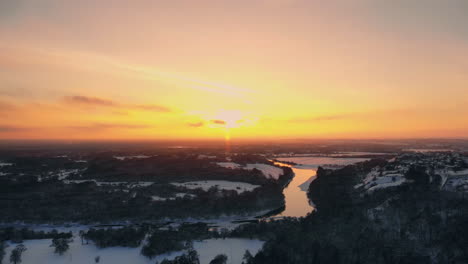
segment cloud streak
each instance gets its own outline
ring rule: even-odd
[[[114,123],[91,123],[93,124],[76,126],[71,126],[65,127],[69,129],[80,130],[100,130],[119,129],[131,129],[129,130],[138,129],[150,129],[155,127],[151,125],[132,124]]]
[[[15,110],[16,108],[16,106],[12,104],[6,102],[0,101],[0,112],[7,111]]]
[[[32,130],[32,128],[21,127],[15,126],[8,126],[0,125],[0,133],[16,132],[20,132],[25,131]]]
[[[210,122],[217,125],[226,125],[226,122],[223,120],[211,120]]]
[[[171,112],[171,109],[167,107],[159,105],[134,105],[130,107],[132,108],[146,111],[159,112]]]
[[[118,105],[114,102],[110,100],[93,97],[81,96],[75,95],[77,96],[69,96],[65,97],[65,101],[69,103],[75,104],[90,105],[97,106],[114,107]]]
[[[292,122],[299,123],[304,123],[319,122],[330,121],[343,120],[348,118],[351,116],[345,115],[327,115],[325,116],[305,117],[291,119],[290,121]]]
[[[397,116],[410,116],[421,115],[425,113],[424,109],[410,108],[396,108],[394,109],[375,109],[371,111],[363,112],[351,112],[343,114],[327,115],[320,116],[300,117],[290,119],[289,122],[302,123],[322,122],[337,121],[356,119],[366,120],[379,119],[383,116],[389,118]],[[441,109],[437,111],[442,111]]]
[[[71,104],[85,106],[103,107],[114,108],[128,109],[133,110],[138,110],[152,112],[164,112],[162,113],[173,112],[170,108],[165,106],[153,104],[125,104],[114,101],[108,99],[78,95],[73,96],[68,96],[64,97],[64,101]]]
[[[0,133],[6,134],[26,132],[36,132],[40,131],[57,132],[61,131],[74,132],[93,132],[93,133],[101,131],[118,130],[131,130],[152,129],[156,127],[152,125],[140,124],[112,123],[89,123],[91,124],[77,125],[66,126],[44,127],[27,127],[12,125],[0,125]]]
[[[197,122],[195,123],[188,123],[187,125],[190,127],[194,127],[196,128],[204,126],[204,123],[202,122]]]
[[[227,96],[240,98],[246,103],[253,103],[249,99],[245,98],[246,93],[254,92],[252,90],[216,82],[203,80],[186,76],[180,74],[167,72],[158,70],[158,69],[136,65],[125,64],[109,59],[105,59],[103,60],[119,69],[124,70],[140,78],[151,80],[160,80],[177,82],[177,84],[188,88],[205,91],[221,94]]]
[[[123,76],[129,76],[136,79],[167,82],[180,87],[222,95],[228,97],[235,97],[247,104],[252,104],[253,102],[248,95],[256,91],[249,89],[235,86],[218,82],[204,80],[181,74],[174,72],[168,72],[152,67],[145,66],[137,64],[131,64],[115,59],[112,57],[92,53],[63,50],[56,50],[36,48],[19,48],[11,45],[7,48],[13,50],[9,53],[25,54],[26,52],[36,59],[41,65],[55,65],[50,61],[55,62],[59,61],[62,68],[65,67],[73,68],[78,67],[98,72],[107,73]],[[83,104],[100,103],[104,105],[111,102],[101,101],[87,101],[87,99],[101,99],[91,97],[76,95],[78,96],[70,96],[69,101],[79,101]],[[13,61],[17,60],[15,56],[11,56]]]

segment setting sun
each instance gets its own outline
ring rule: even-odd
[[[220,123],[226,127],[227,128],[233,128],[240,127],[242,123],[243,119],[243,115],[242,115],[241,111],[235,110],[222,110],[218,114],[217,113],[213,119],[214,122],[218,121],[218,123]]]

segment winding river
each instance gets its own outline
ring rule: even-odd
[[[289,184],[284,190],[283,192],[285,196],[285,207],[283,211],[269,218],[294,217],[302,217],[314,210],[314,206],[312,202],[308,200],[307,191],[310,183],[315,179],[317,170],[319,166],[343,166],[369,160],[364,158],[344,158],[322,157],[289,157],[285,158],[278,158],[279,162],[275,162],[276,165],[291,167],[295,175]],[[293,166],[282,162],[293,162],[297,164]]]

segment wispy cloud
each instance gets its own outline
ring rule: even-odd
[[[152,129],[156,127],[154,125],[138,124],[114,123],[91,123],[89,124],[78,125],[64,126],[52,126],[46,127],[34,126],[24,127],[26,126],[6,125],[0,125],[0,133],[5,134],[17,133],[28,132],[43,132],[45,131],[53,133],[62,132],[64,131],[71,132],[95,133],[98,132],[116,130],[133,130]]]
[[[348,118],[351,116],[345,115],[326,115],[324,116],[320,116],[304,117],[294,118],[290,120],[291,122],[302,123],[319,122],[328,121],[343,120]]]
[[[108,70],[113,68],[119,74],[126,74],[138,79],[162,81],[171,82],[178,86],[215,93],[231,97],[235,97],[247,103],[253,103],[247,98],[247,94],[254,92],[253,90],[222,83],[218,82],[204,80],[184,75],[179,73],[169,72],[152,67],[134,64],[125,63],[110,57],[94,54],[79,52],[68,53],[55,51],[50,54],[54,56],[66,57],[71,56],[73,57],[78,56],[87,60],[95,62],[95,64]]]
[[[114,107],[118,105],[114,102],[110,100],[100,98],[75,95],[77,96],[68,96],[64,98],[67,102],[74,104],[79,104],[88,105],[99,106]]]
[[[131,108],[143,110],[147,111],[160,112],[171,112],[171,109],[167,107],[159,105],[132,105]]]
[[[252,103],[248,95],[256,91],[255,90],[235,86],[219,82],[210,81],[205,79],[198,78],[175,72],[169,72],[160,69],[139,64],[133,64],[122,61],[109,56],[86,52],[67,50],[48,49],[36,47],[35,48],[27,47],[19,48],[13,45],[7,46],[12,50],[11,54],[21,54],[28,53],[37,60],[42,65],[54,65],[58,62],[61,67],[81,68],[97,72],[130,77],[142,80],[161,81],[166,83],[170,83],[176,86],[223,95],[229,97],[234,97],[248,104]],[[8,58],[13,61],[17,60],[15,56],[10,55]],[[85,98],[77,98],[78,100]]]
[[[353,120],[359,119],[362,120],[371,120],[380,119],[383,117],[391,118],[395,117],[410,116],[421,116],[426,114],[425,109],[411,108],[394,108],[392,109],[375,109],[367,111],[357,112],[351,112],[340,114],[326,115],[298,117],[288,120],[289,122],[304,123],[338,121],[354,119]],[[442,111],[440,108],[438,111]]]
[[[71,126],[65,127],[69,129],[80,130],[99,130],[118,129],[147,129],[154,128],[154,126],[152,125],[132,124],[114,123],[94,123],[86,125]]]
[[[11,132],[20,132],[30,130],[33,128],[20,127],[18,126],[6,126],[0,125],[0,133]]]
[[[121,69],[125,70],[134,74],[139,78],[154,80],[175,81],[177,85],[194,89],[199,90],[211,92],[241,99],[246,103],[253,103],[245,96],[249,93],[252,93],[253,91],[249,89],[237,87],[230,85],[217,82],[202,80],[196,78],[190,77],[175,73],[171,73],[163,71],[158,70],[154,68],[147,67],[135,65],[125,64],[117,62],[114,62],[113,65]]]
[[[73,96],[68,96],[64,97],[65,102],[77,105],[93,106],[98,107],[105,107],[126,109],[135,110],[139,110],[153,112],[171,112],[172,110],[168,107],[160,105],[152,104],[125,104],[108,99],[78,95]]]
[[[2,101],[0,101],[0,112],[7,111],[15,110],[16,108],[16,106],[10,103]]]
[[[211,120],[210,122],[214,124],[220,125],[224,125],[227,123],[223,120]]]
[[[200,127],[204,126],[204,123],[202,122],[198,122],[194,123],[188,123],[187,125],[191,127]]]

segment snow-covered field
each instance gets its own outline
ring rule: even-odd
[[[242,263],[242,259],[244,254],[246,250],[249,250],[252,255],[255,255],[262,247],[264,242],[259,240],[239,239],[234,239],[211,239],[198,242],[195,242],[194,245],[195,250],[199,253],[200,263],[209,263],[216,255],[221,254],[226,254],[228,258],[227,263],[234,264],[238,264]]]
[[[95,257],[100,256],[100,263],[106,264],[117,263],[115,264],[133,263],[137,264],[142,263],[147,264],[155,262],[140,255],[140,248],[129,248],[117,247],[113,248],[99,249],[93,245],[81,245],[80,238],[75,237],[73,242],[70,245],[70,249],[62,256],[55,254],[51,246],[51,239],[35,240],[28,240],[23,242],[27,249],[23,254],[22,259],[22,264],[75,264],[95,263]],[[15,248],[15,243],[7,247],[6,252],[6,256],[9,257],[11,250]]]
[[[247,191],[251,191],[260,186],[242,182],[220,181],[189,181],[191,182],[175,183],[170,183],[177,186],[179,186],[184,187],[190,189],[194,189],[201,188],[205,191],[206,191],[212,187],[216,186],[218,189],[229,190],[233,190],[238,192],[236,193],[241,193]]]
[[[99,249],[90,243],[89,245],[81,245],[81,240],[75,236],[73,241],[70,245],[70,249],[62,256],[54,254],[50,239],[36,240],[28,240],[23,242],[27,249],[23,254],[22,259],[22,264],[90,264],[95,263],[95,257],[100,256],[100,264],[153,264],[157,261],[161,261],[165,258],[172,259],[184,252],[174,252],[158,256],[152,259],[146,258],[140,254],[141,247],[135,248],[114,247],[112,248]],[[207,240],[194,242],[194,248],[199,253],[200,259],[200,263],[209,263],[217,254],[226,254],[228,257],[228,263],[240,264],[245,250],[249,250],[254,255],[262,248],[263,242],[258,240],[238,239],[211,239]],[[16,244],[10,244],[6,249],[5,264]]]
[[[260,163],[248,164],[245,166],[232,162],[218,162],[217,165],[227,168],[232,169],[241,169],[250,170],[257,169],[261,171],[263,175],[267,178],[272,178],[277,180],[283,173],[282,169],[271,165],[265,164]]]

